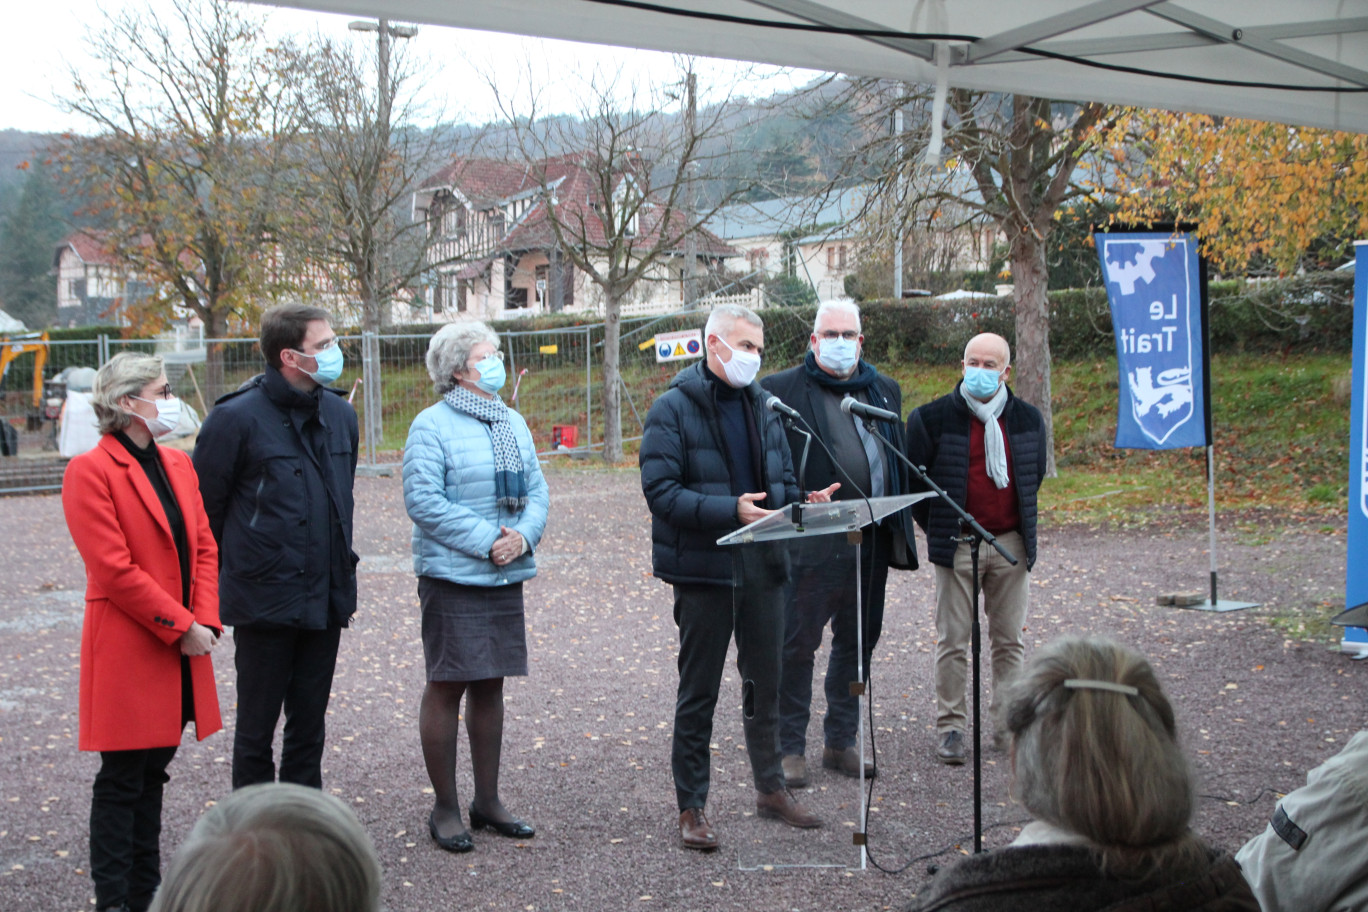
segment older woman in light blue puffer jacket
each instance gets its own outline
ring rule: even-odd
[[[455,780],[460,704],[464,695],[474,788],[469,814],[472,829],[489,828],[506,837],[526,839],[536,835],[533,828],[507,811],[499,798],[498,783],[503,723],[503,678],[528,674],[522,583],[537,573],[533,554],[546,524],[550,499],[526,422],[496,396],[506,378],[497,335],[483,323],[468,322],[445,326],[431,339],[426,364],[441,400],[418,415],[411,426],[404,454],[403,480],[406,509],[413,522],[413,553],[422,613],[422,634],[428,680],[420,707],[420,735],[427,770],[436,798],[428,823],[433,842],[447,851],[468,852],[474,843],[462,824]]]

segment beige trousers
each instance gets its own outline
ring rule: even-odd
[[[992,700],[984,724],[995,720],[1003,686],[1023,664],[1024,648],[1022,629],[1029,601],[1029,576],[1021,534],[1013,532],[998,536],[998,542],[1019,561],[1013,567],[991,546],[981,543],[979,551],[980,600],[987,620],[987,637],[992,674]],[[954,569],[935,565],[937,595],[936,618],[937,637],[935,679],[937,698],[937,732],[967,731],[966,686],[972,629],[972,592],[971,545],[959,544],[954,557]]]

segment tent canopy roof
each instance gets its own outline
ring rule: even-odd
[[[923,83],[937,82],[937,47],[943,48],[944,75],[949,86],[1236,116],[1368,133],[1368,0],[917,0],[556,0],[488,0],[478,3],[454,3],[449,0],[257,0],[283,6],[734,59]]]

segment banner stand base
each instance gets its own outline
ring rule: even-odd
[[[1368,630],[1358,627],[1345,627],[1343,636],[1340,642],[1340,652],[1356,660],[1368,659]]]
[[[1252,603],[1219,599],[1213,604],[1209,599],[1196,604],[1177,606],[1187,610],[1218,612],[1227,612],[1252,608],[1260,607],[1260,603]]]

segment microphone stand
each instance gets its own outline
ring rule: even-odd
[[[927,476],[924,469],[915,465],[905,454],[879,434],[874,419],[864,418],[866,429],[903,463],[921,484],[936,494],[959,515],[962,531],[967,528],[969,533],[955,538],[955,542],[971,544],[971,590],[971,634],[973,698],[973,748],[974,854],[982,853],[982,789],[980,687],[981,631],[979,616],[980,585],[978,552],[980,543],[987,542],[1012,566],[1020,562],[1011,554],[942,488]]]

